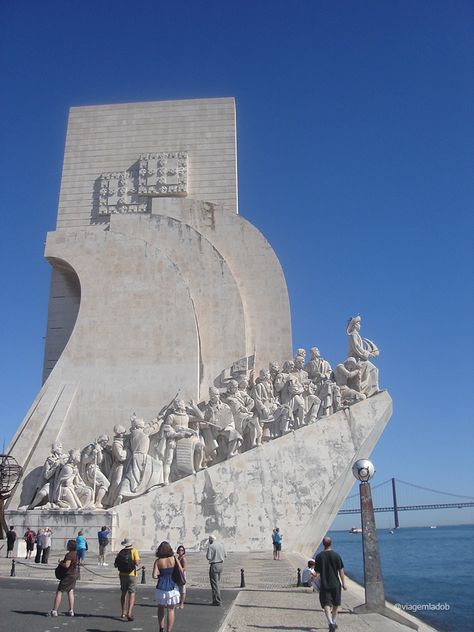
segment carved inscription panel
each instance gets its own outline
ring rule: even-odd
[[[126,171],[101,174],[99,182],[99,215],[105,215],[116,213],[143,213],[149,210],[148,200],[152,197],[165,196],[186,196],[188,184],[188,157],[187,152],[182,151],[178,152],[165,152],[140,155],[138,161],[135,166]]]

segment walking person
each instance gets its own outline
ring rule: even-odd
[[[88,547],[87,541],[83,533],[83,530],[79,530],[76,539],[76,548],[78,564],[79,566],[85,562],[86,554]]]
[[[51,550],[52,535],[52,531],[50,528],[46,528],[41,535],[41,547],[42,551],[41,562],[43,564],[47,564],[49,559],[50,550]]]
[[[206,554],[206,557],[209,563],[209,576],[212,595],[212,605],[221,607],[222,603],[220,592],[220,581],[224,560],[226,556],[224,545],[220,542],[216,541],[216,535],[213,534],[209,536],[209,542]]]
[[[181,544],[177,549],[177,558],[183,570],[184,575],[186,579],[186,573],[188,565],[188,560],[187,562],[185,547]],[[180,602],[178,606],[179,609],[183,609],[186,595],[186,584],[178,587],[180,595]]]
[[[14,547],[17,537],[17,535],[14,529],[14,526],[10,526],[6,536],[7,540],[7,553],[6,557],[9,558],[13,558],[13,551]]]
[[[346,590],[344,567],[342,560],[339,554],[332,550],[332,540],[329,536],[323,537],[323,544],[324,550],[316,556],[314,570],[311,574],[316,578],[319,574],[320,583],[319,596],[321,607],[323,608],[329,627],[329,632],[334,632],[337,628],[336,619],[338,607],[341,605],[341,589]]]
[[[273,539],[274,553],[274,560],[280,560],[280,556],[282,547],[282,535],[278,527],[276,527],[273,532],[272,541]]]
[[[59,565],[63,568],[64,576],[59,582],[55,596],[53,608],[47,614],[47,616],[58,617],[58,609],[61,603],[63,593],[66,592],[68,597],[69,610],[66,615],[73,617],[75,615],[74,610],[74,606],[75,600],[74,595],[74,591],[78,574],[78,561],[76,549],[76,544],[75,540],[69,540],[67,544],[67,552],[63,560],[59,560]]]
[[[176,584],[173,578],[173,573],[175,565],[181,565],[174,555],[172,548],[168,542],[163,541],[159,546],[156,552],[156,559],[154,563],[152,574],[153,579],[157,579],[155,595],[158,611],[159,632],[164,632],[165,620],[165,614],[168,614],[167,632],[172,632],[175,616],[174,608],[180,603],[180,593]]]
[[[134,548],[131,540],[127,538],[120,543],[124,547],[116,556],[114,565],[119,570],[119,574],[121,591],[121,614],[120,619],[126,621],[134,621],[133,610],[135,604],[137,581],[137,569],[140,564],[140,558],[138,550]]]
[[[102,526],[100,531],[98,533],[99,552],[98,561],[98,566],[108,566],[105,560],[106,548],[110,541],[110,529],[106,526]]]

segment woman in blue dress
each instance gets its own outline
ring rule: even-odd
[[[168,623],[167,632],[172,632],[175,614],[174,612],[175,608],[180,602],[180,594],[177,586],[172,577],[174,566],[180,562],[175,558],[173,550],[168,542],[164,541],[159,546],[156,552],[156,559],[153,566],[152,577],[157,580],[155,596],[158,609],[159,632],[164,632],[165,616],[166,611],[168,611]]]

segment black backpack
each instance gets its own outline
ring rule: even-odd
[[[134,560],[132,558],[132,551],[128,548],[124,548],[116,555],[114,566],[118,568],[119,572],[128,574],[135,570],[136,568]]]
[[[55,570],[55,575],[58,580],[61,580],[65,578],[67,574],[68,570],[65,566],[60,563],[59,563]]]

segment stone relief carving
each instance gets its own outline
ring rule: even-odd
[[[188,154],[184,151],[177,152],[166,152],[140,155],[136,166],[125,171],[106,173],[101,174],[99,181],[99,196],[98,215],[109,215],[115,213],[143,213],[149,210],[148,201],[149,197],[164,196],[186,196],[188,188]]]
[[[286,360],[281,368],[277,361],[271,362],[268,369],[261,369],[256,380],[254,373],[254,357],[238,360],[229,371],[224,370],[217,381],[222,388],[210,387],[208,400],[197,404],[192,399],[188,404],[176,395],[168,405],[163,407],[153,420],[146,422],[133,413],[128,433],[123,425],[115,425],[112,444],[107,435],[102,435],[81,450],[74,449],[65,454],[61,442],[55,442],[44,464],[35,495],[28,508],[85,510],[108,508],[145,493],[155,487],[165,485],[235,456],[318,420],[379,392],[377,368],[368,360],[379,355],[379,350],[373,342],[360,336],[361,318],[357,316],[349,320],[346,330],[349,340],[349,356],[332,370],[331,365],[321,357],[318,347],[310,349],[310,361],[305,365],[306,350],[298,348],[294,360]]]

